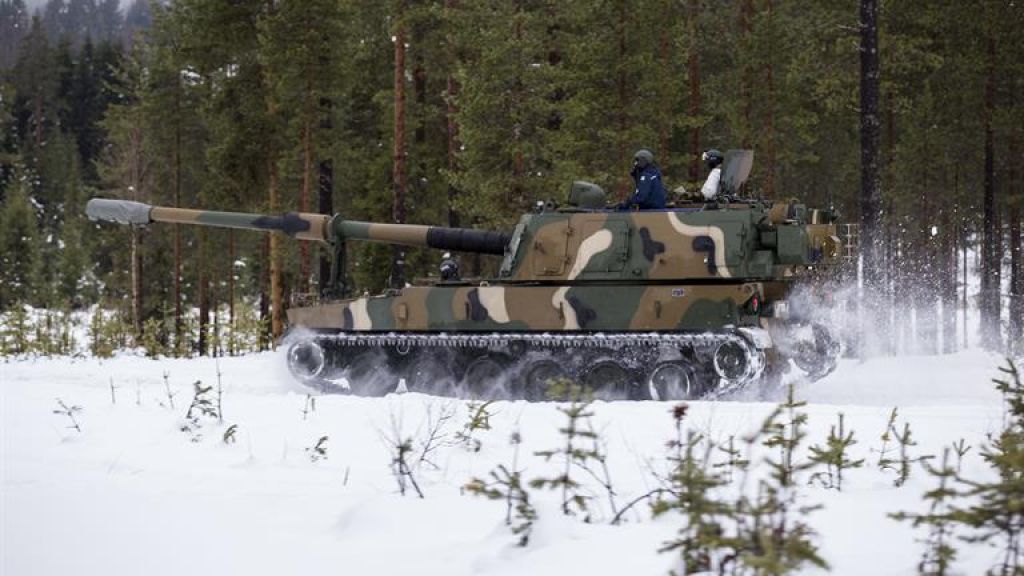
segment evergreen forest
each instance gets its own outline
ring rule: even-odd
[[[697,191],[707,174],[700,155],[706,149],[753,148],[756,159],[746,195],[837,208],[841,222],[860,224],[865,290],[894,308],[885,318],[894,333],[914,332],[915,352],[940,353],[965,344],[956,334],[967,310],[980,314],[982,343],[995,351],[1021,345],[1024,313],[1021,212],[1024,201],[1024,3],[1011,0],[498,0],[50,0],[31,8],[22,0],[0,0],[0,309],[107,310],[122,323],[127,343],[160,343],[169,354],[232,354],[226,335],[242,321],[255,328],[265,348],[285,329],[282,311],[293,300],[317,291],[327,260],[319,247],[272,235],[168,225],[132,229],[92,223],[84,217],[84,203],[94,197],[129,199],[158,205],[246,212],[338,212],[351,219],[507,230],[539,201],[564,201],[573,180],[595,181],[619,201],[632,191],[628,168],[637,148],[651,149],[671,191]],[[353,243],[347,250],[356,293],[374,293],[437,273],[438,252]],[[462,256],[466,275],[488,275],[497,265],[489,257]]]

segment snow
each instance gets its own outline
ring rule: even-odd
[[[604,497],[594,499],[594,523],[561,516],[557,492],[531,491],[539,516],[529,545],[521,549],[504,523],[504,504],[461,493],[461,486],[512,458],[511,433],[522,433],[519,463],[527,478],[552,477],[559,469],[533,452],[557,447],[564,417],[553,403],[498,402],[492,405],[491,430],[476,433],[483,446],[477,453],[448,441],[415,471],[426,498],[399,494],[390,467],[389,437],[425,439],[429,420],[454,410],[445,430],[449,441],[467,420],[467,402],[410,394],[373,398],[322,395],[305,418],[306,392],[290,380],[280,352],[219,359],[153,360],[126,354],[110,359],[25,359],[0,363],[0,476],[0,574],[45,574],[432,574],[664,574],[676,567],[673,555],[657,551],[682,525],[682,518],[668,514],[653,521],[646,506],[635,507],[622,526],[608,525],[611,514]],[[919,532],[886,516],[893,511],[922,509],[920,495],[933,484],[919,467],[903,487],[893,487],[893,476],[873,466],[890,409],[898,404],[900,421],[909,421],[918,443],[915,454],[936,454],[961,437],[974,447],[963,462],[965,475],[984,476],[978,445],[1001,425],[1002,405],[990,382],[1003,359],[974,349],[951,355],[843,360],[836,372],[818,383],[796,385],[797,397],[808,400],[809,442],[821,443],[840,411],[859,440],[853,456],[868,459],[869,467],[852,471],[842,493],[800,482],[807,500],[825,505],[806,518],[819,533],[817,541],[834,574],[914,574],[920,555]],[[674,434],[669,402],[597,402],[593,422],[608,444],[609,464],[620,505],[656,485],[651,471],[664,469],[665,444]],[[687,425],[719,441],[754,432],[775,404],[763,401],[691,402]],[[214,386],[222,373],[224,424],[208,419],[198,440],[180,430],[195,380]],[[983,573],[997,555],[993,548],[961,544],[957,568],[964,573]],[[54,413],[57,398],[83,409],[77,416],[83,432],[69,430],[67,417]],[[326,434],[327,458],[313,463],[307,450]],[[236,444],[224,444],[220,438],[230,424],[238,424]],[[164,388],[164,373],[174,395],[172,410]],[[115,386],[116,403],[111,403],[111,380]]]

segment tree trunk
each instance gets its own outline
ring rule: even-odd
[[[302,170],[302,184],[299,205],[299,212],[309,212],[313,173],[313,165],[315,152],[313,142],[313,126],[314,120],[312,79],[307,76],[302,133],[302,147],[303,151]],[[300,258],[300,269],[298,282],[300,292],[309,292],[311,281],[311,244],[307,242],[299,242]]]
[[[271,261],[270,254],[270,241],[271,235],[267,234],[261,243],[261,261],[263,264],[261,268],[259,310],[258,349],[262,351],[269,349],[272,336],[269,330],[270,324],[268,320],[272,318],[270,308],[270,302],[271,298],[267,291],[270,288],[271,278],[269,263]]]
[[[627,116],[629,108],[627,78],[626,74],[627,68],[625,63],[627,52],[626,32],[628,25],[628,10],[631,6],[628,2],[620,1],[620,13],[617,25],[618,46],[617,75],[618,101],[617,119],[618,129],[616,166],[623,166],[627,164],[627,144],[625,140],[627,132]],[[618,196],[621,201],[626,199],[632,182],[627,174],[620,179]]]
[[[197,232],[197,249],[199,256],[198,268],[197,299],[199,306],[199,320],[198,353],[201,357],[209,354],[209,297],[208,260],[206,252],[207,230],[200,227]]]
[[[393,195],[392,218],[395,223],[405,223],[406,219],[405,195],[407,190],[406,173],[405,126],[406,114],[405,59],[405,25],[400,23],[396,33],[394,52],[394,122],[393,145]],[[393,258],[390,284],[394,289],[404,286],[405,248],[395,245],[393,249]]]
[[[280,240],[278,232],[271,232],[269,240],[271,308],[271,335],[274,343],[280,338],[284,331],[283,317],[282,278]],[[271,156],[268,160],[269,175],[268,182],[270,212],[278,213],[278,174],[276,161]]]
[[[669,166],[669,141],[670,131],[673,125],[672,100],[673,91],[669,87],[668,83],[661,84],[660,112],[661,122],[659,122],[658,145],[656,156],[663,169]],[[659,55],[660,63],[664,68],[663,77],[668,77],[673,73],[670,66],[671,59],[669,30],[669,26],[663,26],[660,32],[659,41]],[[673,3],[671,0],[663,4],[663,22],[672,22],[672,7]]]
[[[742,148],[748,149],[753,148],[754,144],[752,120],[752,113],[753,99],[752,95],[753,83],[753,66],[750,61],[752,57],[752,30],[751,21],[754,9],[752,0],[741,0],[740,9],[740,25],[743,50],[742,49],[743,59],[740,83],[741,124],[740,131]]]
[[[949,206],[945,206],[941,209],[940,228],[941,247],[939,260],[940,290],[942,307],[942,353],[954,353],[957,349],[956,333],[957,329],[956,296],[957,255],[956,250],[956,231],[953,227],[953,220],[949,214],[955,209]]]
[[[321,158],[318,165],[318,212],[322,214],[334,214],[333,199],[333,161],[327,153],[327,157]],[[321,246],[318,271],[319,285],[321,296],[327,287],[333,255],[330,246]],[[320,102],[321,114],[320,129],[324,135],[332,136],[333,121],[332,117],[333,103],[331,99],[321,97]]]
[[[183,342],[183,324],[181,290],[182,245],[181,230],[181,224],[174,223],[174,273],[173,286],[175,350],[180,353],[185,353]],[[181,114],[183,113],[181,105],[181,88],[179,79],[175,94],[175,123],[173,161],[174,206],[177,208],[181,206],[181,186],[182,182],[181,149]]]
[[[234,229],[228,229],[228,263],[227,270],[228,292],[228,306],[229,318],[228,331],[231,336],[228,340],[229,344],[229,355],[234,356],[238,351],[235,346],[237,339],[237,335],[235,321],[235,268],[236,254],[235,233]]]
[[[1024,349],[1024,274],[1022,258],[1024,248],[1021,235],[1021,208],[1024,201],[1024,186],[1022,186],[1019,162],[1021,158],[1021,133],[1015,128],[1010,138],[1008,152],[1010,157],[1008,179],[1010,186],[1009,194],[1010,202],[1008,209],[1010,268],[1009,330],[1008,339],[1010,346],[1009,354],[1020,354]],[[1016,108],[1012,92],[1009,106],[1011,110]]]
[[[695,182],[699,181],[701,174],[701,158],[700,127],[698,121],[700,113],[700,89],[699,30],[698,21],[700,14],[700,0],[689,0],[689,23],[690,45],[687,64],[688,76],[688,117],[693,124],[690,129],[689,138],[690,165],[689,180]]]
[[[446,110],[447,170],[454,175],[458,169],[459,134],[457,101],[459,96],[460,86],[452,70],[456,69],[458,63],[454,48],[455,42],[453,36],[450,32],[447,38],[449,49],[449,71],[446,81]],[[448,227],[459,227],[459,216],[455,206],[458,191],[452,183],[452,177],[449,175],[447,191],[447,215]],[[445,8],[450,20],[452,16],[451,12],[455,9],[457,4],[456,0],[445,0]]]
[[[995,192],[995,160],[993,118],[996,106],[996,44],[994,36],[990,33],[986,45],[986,81],[984,93],[983,112],[984,147],[983,204],[983,235],[981,285],[981,334],[982,346],[994,350],[1000,348],[999,303],[999,279],[1000,255],[997,251],[999,232],[996,219]]]
[[[774,31],[772,27],[772,0],[766,0],[766,14],[768,30],[768,48],[766,56],[765,106],[764,145],[765,154],[763,196],[767,198],[774,198],[774,193],[776,153],[774,140],[775,100],[773,59],[773,52],[771,41],[774,36]]]
[[[865,291],[869,294],[879,294],[882,283],[882,256],[878,240],[881,230],[881,188],[879,168],[879,142],[880,138],[879,95],[880,76],[878,46],[878,0],[860,0],[860,97],[861,175],[860,205],[861,211],[861,245]],[[877,304],[866,299],[869,325],[878,326],[881,315]]]

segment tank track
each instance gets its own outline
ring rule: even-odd
[[[557,399],[550,388],[551,380],[562,378],[581,384],[599,399],[664,400],[722,397],[757,381],[766,370],[764,348],[770,344],[762,330],[743,328],[703,333],[648,333],[626,332],[602,333],[379,333],[353,332],[308,334],[295,338],[288,351],[288,367],[302,382],[321,391],[376,396],[398,391],[415,391],[456,397],[542,400]]]

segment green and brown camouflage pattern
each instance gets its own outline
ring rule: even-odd
[[[461,331],[467,332],[652,331],[709,330],[728,325],[757,325],[759,315],[753,297],[762,298],[763,288],[758,282],[725,285],[623,285],[533,286],[511,285],[413,286],[404,288],[395,295],[363,297],[288,310],[289,323],[317,330],[370,331]]]

